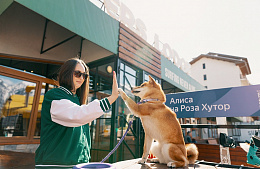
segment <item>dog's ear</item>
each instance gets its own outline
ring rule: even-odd
[[[156,83],[154,79],[149,75],[149,83],[154,84],[152,85],[156,85]]]

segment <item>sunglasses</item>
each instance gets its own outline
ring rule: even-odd
[[[80,71],[74,71],[74,76],[78,78],[80,78],[82,75],[84,79],[87,79],[89,75],[88,74],[84,72],[85,73],[81,73]]]

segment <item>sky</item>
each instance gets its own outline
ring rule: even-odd
[[[9,86],[12,86],[17,84],[23,81],[18,79],[17,79],[5,76],[0,75],[0,80],[4,80],[2,81]]]
[[[154,35],[157,34],[161,43],[168,43],[170,47],[176,51],[181,59],[182,58],[188,62],[201,54],[206,54],[210,52],[242,57],[247,57],[251,71],[251,75],[247,75],[249,82],[254,85],[256,84],[260,84],[260,6],[260,0],[160,0],[120,0],[120,4],[126,5],[131,11],[136,19],[138,18],[143,21],[146,27],[147,40],[151,45],[154,41]]]

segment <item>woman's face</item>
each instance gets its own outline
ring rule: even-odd
[[[75,91],[76,90],[81,87],[81,86],[85,80],[84,75],[82,74],[81,75],[80,77],[76,77],[75,74],[75,72],[79,71],[80,73],[84,73],[85,73],[85,69],[83,65],[80,63],[78,63],[75,68],[73,75],[73,82],[75,87]]]

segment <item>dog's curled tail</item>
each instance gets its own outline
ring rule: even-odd
[[[187,156],[189,163],[190,164],[194,164],[195,162],[198,158],[199,153],[198,150],[197,146],[194,144],[186,144]]]

